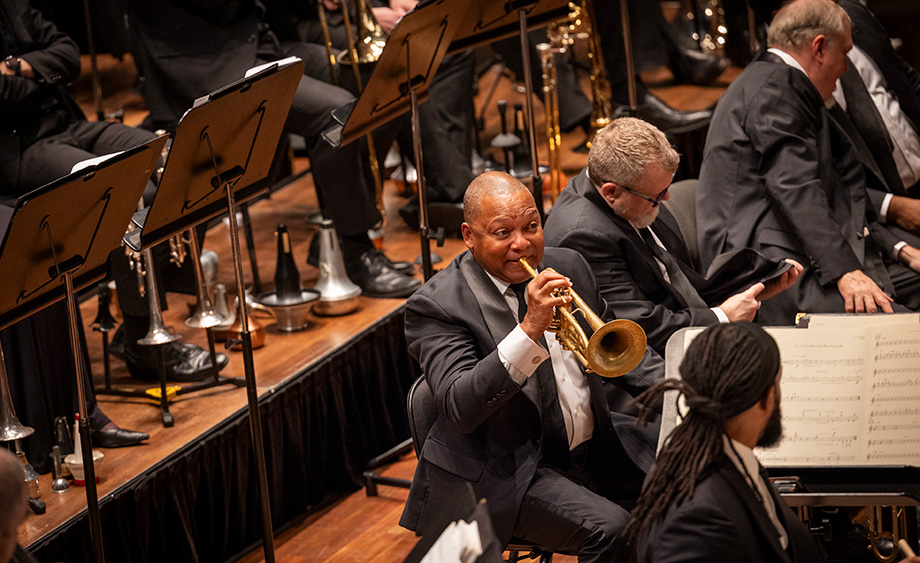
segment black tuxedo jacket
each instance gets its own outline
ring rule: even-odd
[[[864,51],[879,69],[890,91],[898,101],[902,111],[917,131],[920,124],[920,74],[894,51],[887,33],[871,11],[858,0],[839,0],[839,4],[850,17],[854,44]],[[904,197],[908,194],[900,178],[891,153],[892,147],[882,124],[877,128],[868,127],[867,120],[856,121],[851,119],[854,112],[865,111],[877,113],[874,107],[863,108],[848,99],[847,117],[841,118],[842,108],[832,108],[831,114],[851,138],[858,136],[854,141],[854,147],[861,161],[865,166],[870,197],[878,210],[887,192]]]
[[[628,221],[616,215],[603,199],[589,178],[585,169],[571,180],[554,204],[545,225],[545,241],[547,245],[570,248],[582,254],[592,269],[602,295],[617,317],[635,321],[645,330],[651,347],[663,356],[667,340],[675,331],[688,326],[704,326],[717,323],[719,318],[707,307],[688,307],[665,279],[649,247]],[[674,219],[664,206],[659,206],[660,212],[652,228],[671,254],[688,270],[692,262]]]
[[[543,428],[539,379],[532,376],[523,387],[516,385],[499,359],[496,345],[517,325],[512,313],[488,276],[467,250],[410,297],[406,306],[406,334],[410,353],[420,362],[440,412],[424,443],[400,525],[423,534],[431,529],[444,507],[440,490],[470,483],[477,497],[486,499],[499,541],[509,542],[523,497],[541,460],[544,437],[552,432],[565,434],[564,428]],[[609,478],[640,468],[644,473],[654,461],[654,441],[612,418],[605,388],[612,385],[594,374],[587,374],[595,420],[594,441],[609,460]],[[540,268],[552,267],[568,276],[579,295],[606,321],[610,317],[587,265],[576,252],[565,249],[546,248]],[[653,352],[647,352],[642,364],[623,378],[634,378],[644,387],[663,376],[663,361]]]
[[[844,312],[844,303],[835,285],[837,279],[851,270],[862,269],[884,289],[894,293],[880,253],[891,253],[899,238],[878,223],[866,193],[864,172],[846,137],[835,133],[836,124],[831,120],[818,91],[803,72],[789,66],[771,52],[750,64],[726,91],[716,108],[707,139],[697,197],[698,232],[701,260],[704,269],[719,254],[748,246],[773,259],[794,258],[804,265],[806,271],[793,287],[762,305],[759,319],[766,324],[791,324],[797,312]]]
[[[651,525],[648,533],[640,545],[640,561],[662,563],[671,561],[711,563],[716,561],[758,563],[820,563],[825,557],[815,538],[778,495],[769,487],[779,518],[789,536],[789,546],[785,551],[779,542],[776,530],[763,506],[758,500],[742,475],[727,457],[723,456],[696,486],[693,495],[677,506],[670,507],[663,517]]]
[[[65,34],[59,31],[53,23],[44,19],[39,11],[32,8],[27,0],[0,0],[0,7],[11,27],[18,53],[9,53],[25,58],[33,68],[37,78],[0,75],[0,195],[13,196],[18,183],[20,154],[25,147],[49,129],[60,128],[59,120],[70,121],[84,118],[77,104],[61,87],[78,78],[80,71],[80,54],[77,45]],[[5,42],[0,37],[0,50],[6,52]]]

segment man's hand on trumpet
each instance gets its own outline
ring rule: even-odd
[[[571,280],[554,270],[548,269],[542,271],[528,284],[527,311],[521,322],[521,328],[535,343],[549,327],[553,319],[555,307],[564,305],[573,299],[567,294],[557,296],[556,291],[572,287]]]

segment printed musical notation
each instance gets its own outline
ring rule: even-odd
[[[805,329],[767,329],[779,344],[783,360],[782,403],[785,436],[777,448],[756,451],[765,465],[874,465],[894,463],[920,465],[920,324],[915,323],[869,325],[837,330],[833,328]]]
[[[857,422],[860,418],[858,414],[854,413],[850,414],[820,412],[816,413],[807,413],[797,416],[783,416],[784,423],[792,424],[796,423],[813,424],[829,424],[850,423]]]
[[[877,361],[908,359],[916,359],[920,358],[920,350],[905,350],[890,350],[876,354],[875,359]]]
[[[784,391],[783,398],[783,402],[795,402],[800,401],[812,403],[817,402],[827,402],[834,403],[860,401],[862,395],[832,396],[820,396],[816,397],[805,394],[801,394],[793,392],[786,394]],[[784,376],[782,381],[783,385],[789,385]]]
[[[894,379],[887,378],[874,382],[872,386],[872,390],[888,388],[916,387],[920,387],[920,377],[916,378]]]

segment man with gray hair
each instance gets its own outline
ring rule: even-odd
[[[618,317],[635,321],[645,330],[651,347],[663,356],[668,338],[680,328],[743,320],[754,320],[760,301],[779,293],[795,281],[802,269],[797,263],[766,287],[759,280],[761,271],[756,268],[735,272],[729,285],[711,288],[695,270],[675,219],[660,202],[669,200],[668,190],[680,158],[662,132],[653,125],[637,118],[619,118],[600,131],[591,145],[588,167],[572,180],[557,200],[546,222],[545,234],[548,245],[570,248],[580,252],[591,266],[604,299]]]
[[[706,266],[720,253],[749,246],[772,258],[791,256],[806,266],[797,286],[763,305],[759,320],[771,324],[793,324],[796,313],[888,312],[920,309],[920,254],[911,235],[898,236],[878,222],[866,192],[864,172],[850,143],[843,142],[824,105],[830,99],[837,80],[847,68],[846,55],[852,46],[850,22],[845,12],[830,0],[795,0],[778,11],[769,29],[769,52],[748,66],[727,90],[717,107],[706,143],[697,199],[698,230],[702,266]]]

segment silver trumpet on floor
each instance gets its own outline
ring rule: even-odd
[[[22,439],[29,436],[34,433],[34,429],[20,423],[16,416],[11,397],[2,349],[0,347],[0,442],[5,442]]]
[[[148,333],[136,343],[145,346],[157,346],[171,343],[179,340],[183,337],[165,324],[163,320],[158,288],[153,263],[154,265],[152,251],[149,247],[141,252],[143,260],[134,267],[143,269],[145,276],[145,287],[150,316],[150,321]]]
[[[209,328],[217,326],[227,320],[228,314],[217,310],[212,300],[206,285],[206,281],[202,266],[200,246],[196,229],[192,227],[185,232],[185,236],[180,239],[179,244],[183,249],[187,246],[194,266],[197,288],[197,307],[191,316],[185,320],[186,326],[194,328]]]

